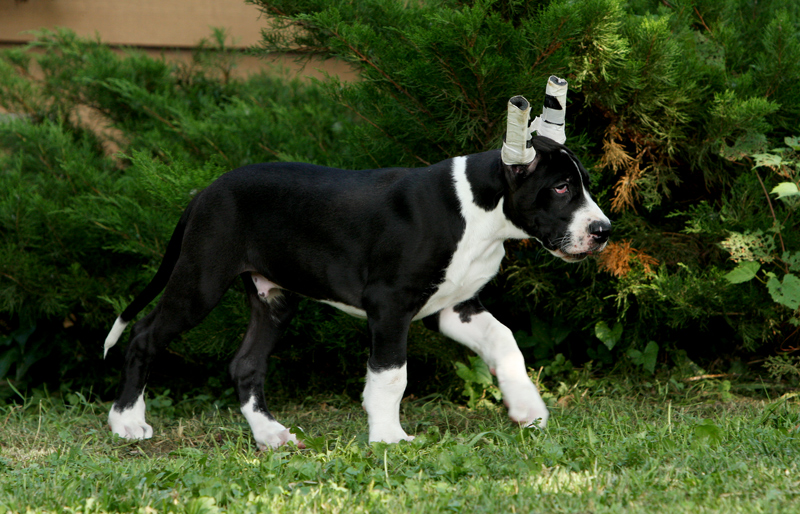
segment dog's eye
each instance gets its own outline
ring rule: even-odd
[[[566,194],[569,190],[569,185],[565,183],[555,187],[554,190],[557,194]]]

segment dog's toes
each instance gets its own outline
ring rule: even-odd
[[[400,428],[394,430],[388,431],[382,434],[371,432],[369,438],[369,442],[382,442],[392,444],[398,443],[401,441],[414,441],[415,436],[407,434]]]
[[[529,408],[513,408],[509,409],[509,418],[513,421],[525,427],[537,426],[539,428],[544,428],[549,417],[549,413],[546,408],[527,407]]]
[[[120,427],[110,426],[111,431],[115,434],[123,438],[133,440],[143,440],[152,438],[153,434],[153,430],[151,426],[146,423],[135,423],[131,424],[126,424]]]
[[[125,439],[136,440],[150,439],[153,435],[153,428],[143,420],[125,419],[121,417],[113,417],[109,421],[109,427],[113,433]]]
[[[511,401],[505,402],[508,409],[508,415],[511,420],[525,427],[536,426],[540,428],[544,428],[549,417],[549,411],[543,402],[530,399],[524,401]]]
[[[503,392],[503,401],[508,409],[508,415],[511,420],[525,427],[537,425],[540,429],[545,426],[549,417],[549,412],[545,403],[541,398],[532,382],[526,380],[520,383],[512,384],[505,383],[505,387],[501,381],[501,389]]]
[[[263,441],[257,441],[257,446],[259,450],[276,449],[290,442],[294,444],[297,448],[302,449],[306,448],[305,444],[300,440],[298,440],[296,435],[291,433],[289,429],[285,429],[277,433],[267,434]]]
[[[298,440],[295,434],[292,434],[288,428],[278,434],[279,442],[280,440],[279,446],[283,445],[289,442],[293,443],[297,446],[299,446]]]

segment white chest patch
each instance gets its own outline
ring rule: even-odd
[[[467,157],[463,156],[453,159],[452,174],[456,191],[461,207],[461,212],[466,224],[464,234],[459,242],[445,273],[445,277],[435,293],[428,301],[414,319],[419,319],[472,298],[482,287],[496,275],[505,254],[503,243],[505,239],[530,237],[510,222],[503,213],[503,199],[493,211],[486,211],[475,204],[470,184],[466,175]]]

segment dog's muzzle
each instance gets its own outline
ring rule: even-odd
[[[578,262],[583,260],[591,254],[598,253],[604,250],[612,231],[611,223],[605,220],[598,220],[590,223],[587,229],[587,233],[584,246],[586,249],[580,252],[570,252],[569,250],[574,248],[573,244],[568,243],[559,248],[554,250],[550,250],[552,254],[568,262]]]

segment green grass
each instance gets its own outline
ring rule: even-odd
[[[67,394],[61,399],[33,396],[23,404],[0,406],[0,511],[119,512],[423,512],[544,512],[548,513],[655,512],[800,512],[800,406],[796,393],[774,394],[772,399],[736,395],[746,387],[729,389],[711,381],[680,390],[676,383],[622,384],[623,379],[563,385],[551,397],[553,417],[545,430],[520,429],[507,421],[503,407],[487,406],[472,410],[435,398],[404,401],[403,424],[416,438],[411,444],[366,444],[366,417],[358,404],[348,399],[311,400],[274,410],[281,422],[306,428],[307,449],[257,452],[243,418],[232,409],[215,407],[210,402],[172,405],[161,396],[154,399],[149,417],[157,434],[150,441],[128,442],[112,436],[105,425],[108,404],[88,402],[80,394]]]

